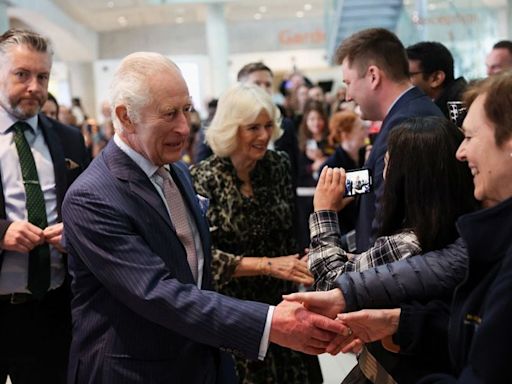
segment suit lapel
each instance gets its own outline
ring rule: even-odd
[[[162,219],[169,227],[173,231],[175,231],[170,219],[163,201],[152,183],[147,176],[137,164],[128,156],[111,140],[102,152],[106,162],[113,175],[117,178],[128,182],[130,190],[145,201]]]

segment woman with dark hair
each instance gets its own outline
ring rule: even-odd
[[[300,155],[299,160],[298,181],[298,185],[304,187],[312,187],[316,185],[316,182],[321,165],[324,163],[328,156],[334,153],[334,147],[329,144],[328,137],[329,133],[328,126],[328,119],[322,103],[317,101],[311,100],[306,105],[302,121],[299,127],[299,134],[298,138]]]
[[[328,120],[322,103],[317,101],[312,100],[307,103],[305,109],[302,121],[299,127],[298,137],[299,147],[297,178],[297,212],[298,219],[297,226],[299,245],[302,250],[309,245],[309,237],[308,218],[313,210],[313,193],[318,177],[322,165],[330,154],[334,153],[334,147],[329,144],[328,139]]]
[[[335,220],[336,212],[340,206],[345,187],[345,170],[324,168],[315,193],[314,202],[315,211],[310,218],[311,242],[309,257],[309,267],[315,278],[315,285],[318,290],[326,290],[332,288],[337,277],[344,272],[361,270],[439,248],[443,247],[453,241],[457,236],[455,221],[459,216],[476,208],[476,203],[472,195],[472,184],[471,173],[464,165],[456,160],[454,155],[463,138],[462,133],[451,123],[444,118],[434,117],[410,118],[398,126],[390,133],[384,169],[385,186],[382,201],[383,208],[380,214],[381,227],[374,245],[367,251],[360,254],[351,254],[341,248],[339,242],[339,229]],[[338,179],[334,190],[326,188],[325,184],[331,185],[334,176]]]
[[[410,119],[390,133],[384,171],[385,185],[383,197],[383,209],[380,215],[380,236],[389,236],[405,229],[414,231],[423,252],[439,249],[454,241],[458,235],[455,225],[456,218],[477,207],[472,191],[472,183],[471,174],[465,165],[455,159],[454,155],[464,136],[452,123],[442,118],[432,117]]]

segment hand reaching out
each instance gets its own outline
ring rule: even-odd
[[[282,296],[287,301],[291,301],[298,302],[304,305],[304,307],[311,311],[333,319],[345,309],[345,302],[342,291],[339,288],[327,291],[309,292],[299,292]]]
[[[299,254],[295,254],[293,255],[283,256],[271,258],[264,258],[263,264],[263,268],[266,274],[279,279],[291,281],[298,284],[303,284],[310,287],[314,282],[314,279],[308,269],[307,263],[307,259],[301,258]]]
[[[279,345],[309,354],[320,354],[325,352],[326,348],[337,335],[348,334],[348,328],[339,321],[330,319],[321,315],[309,311],[302,305],[298,303],[284,300],[274,310],[270,334],[270,341]]]
[[[363,343],[367,343],[379,340],[393,335],[397,332],[401,311],[399,307],[395,309],[380,309],[364,310],[348,313],[339,314],[337,318],[343,323],[351,329],[353,340],[342,338],[335,339],[327,348],[327,353],[336,354],[341,351],[345,353],[359,349]]]

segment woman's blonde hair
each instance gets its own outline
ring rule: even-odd
[[[273,122],[273,127],[271,139],[275,140],[281,136],[282,132],[280,128],[281,115],[279,110],[272,101],[271,96],[261,88],[251,84],[247,84],[237,83],[222,94],[219,100],[215,115],[209,127],[206,128],[205,137],[206,142],[217,156],[224,157],[228,157],[235,151],[238,146],[237,134],[240,126],[253,123],[262,111],[266,111]]]

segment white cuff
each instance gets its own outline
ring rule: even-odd
[[[265,357],[268,349],[270,333],[272,321],[275,306],[269,306],[269,310],[268,311],[264,330],[260,344],[259,352],[258,356],[259,360],[263,360]]]

